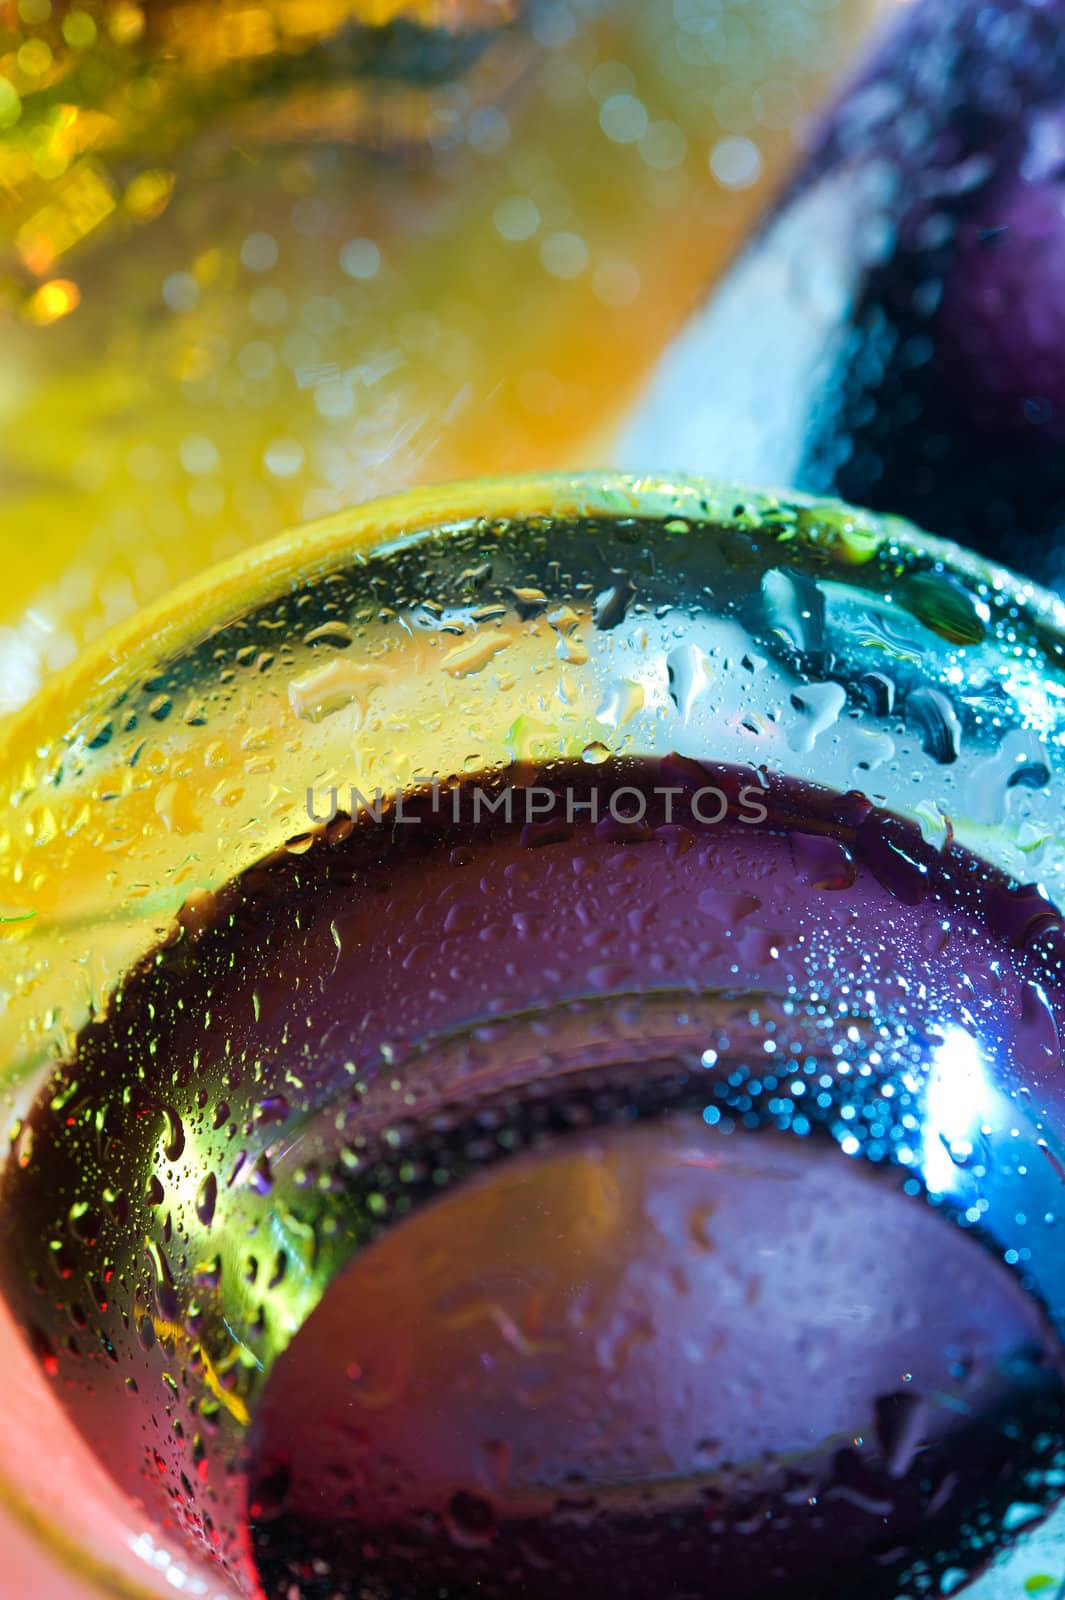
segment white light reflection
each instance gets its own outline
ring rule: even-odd
[[[934,1051],[932,1064],[926,1084],[922,1140],[922,1172],[930,1194],[957,1192],[963,1187],[963,1173],[982,1143],[982,1130],[990,1118],[994,1095],[977,1041],[961,1026],[950,1027]]]

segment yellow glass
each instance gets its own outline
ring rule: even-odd
[[[607,460],[612,432],[658,352],[724,261],[792,152],[797,129],[885,0],[847,0],[839,7],[768,0],[724,12],[695,0],[555,6],[505,0],[287,0],[98,4],[11,0],[0,22],[0,424],[0,543],[6,576],[0,610],[0,712],[16,707],[84,642],[196,570],[296,523],[402,487],[476,474],[565,468]]]

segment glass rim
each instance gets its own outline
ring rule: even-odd
[[[27,743],[32,747],[47,730],[54,735],[57,720],[76,715],[105,687],[111,692],[118,682],[276,595],[280,582],[303,582],[347,562],[388,554],[421,537],[478,518],[525,520],[537,516],[557,519],[692,516],[703,522],[738,523],[737,507],[759,519],[790,508],[823,512],[878,538],[865,559],[871,559],[888,539],[965,577],[1011,593],[1035,623],[1065,639],[1065,601],[1035,582],[898,516],[866,510],[839,499],[788,489],[759,488],[700,475],[587,470],[479,477],[401,490],[283,530],[250,549],[212,564],[105,631],[65,667],[54,673],[27,703],[0,724],[0,778]]]

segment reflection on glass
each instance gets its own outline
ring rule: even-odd
[[[455,1592],[554,1594],[561,1573],[632,1596],[697,1590],[709,1560],[729,1595],[970,1592],[993,1599],[1062,1490],[1065,1291],[1055,1228],[1061,1181],[1062,608],[906,526],[844,509],[698,482],[529,479],[422,493],[342,516],[224,569],[136,622],[38,701],[12,729],[4,750],[3,1035],[14,1138],[3,1182],[2,1279],[47,1384],[100,1462],[198,1569],[270,1597]]]

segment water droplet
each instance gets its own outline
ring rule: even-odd
[[[172,1162],[180,1159],[185,1147],[185,1132],[182,1120],[176,1109],[170,1106],[162,1107],[165,1122],[164,1153],[167,1160]]]
[[[949,765],[957,760],[961,745],[961,726],[956,711],[948,698],[938,690],[923,687],[913,691],[905,700],[906,717],[917,724],[923,734],[923,748],[938,764]]]
[[[765,573],[761,587],[763,606],[771,629],[801,654],[816,660],[823,653],[825,637],[825,602],[823,593],[815,581],[801,574],[776,567]]]
[[[611,753],[608,747],[599,741],[592,741],[582,750],[582,759],[586,764],[599,765],[610,759]]]
[[[596,721],[618,730],[645,706],[645,691],[642,684],[626,679],[620,679],[608,685],[604,698],[596,712]]]
[[[609,589],[600,593],[596,598],[593,615],[594,626],[601,631],[609,631],[616,627],[623,621],[636,594],[636,589],[626,573],[620,573],[616,583]]]
[[[1005,1531],[1012,1533],[1027,1526],[1045,1515],[1045,1508],[1038,1505],[1022,1502],[1014,1502],[1008,1508],[1003,1517],[1003,1527]]]
[[[368,663],[336,657],[321,666],[291,681],[288,690],[289,702],[296,715],[311,722],[317,722],[353,705],[360,713],[362,700],[382,678],[382,670]]]
[[[700,891],[697,902],[699,910],[725,926],[731,928],[761,907],[762,901],[755,895],[741,891],[733,891],[708,888]]]
[[[798,881],[810,887],[822,890],[842,890],[852,887],[857,878],[857,864],[851,852],[838,840],[826,835],[815,835],[794,831],[789,834],[789,843]]]
[[[790,732],[789,747],[801,753],[809,753],[818,737],[836,722],[846,703],[846,693],[841,685],[833,682],[809,684],[792,692],[791,705],[800,716]]]
[[[218,1185],[216,1175],[210,1171],[202,1180],[197,1193],[196,1204],[196,1213],[203,1227],[209,1227],[213,1219],[217,1200]]]
[[[689,718],[699,699],[708,689],[714,678],[713,670],[705,653],[692,641],[673,649],[667,656],[667,666],[670,696],[682,717]]]
[[[511,641],[509,635],[497,630],[475,635],[449,651],[442,659],[441,666],[444,671],[457,680],[476,674],[497,655],[508,647]]]

